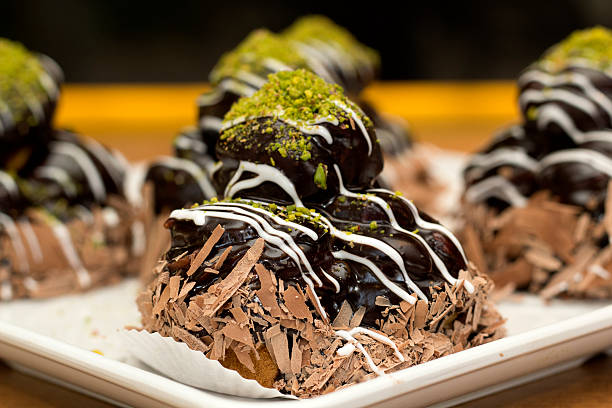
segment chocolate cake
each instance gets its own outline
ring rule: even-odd
[[[0,39],[0,140],[2,147],[0,154],[0,167],[16,172],[31,169],[45,154],[44,146],[51,136],[51,120],[59,95],[60,84],[63,79],[62,71],[56,63],[49,57],[31,52],[19,43],[4,39]]]
[[[252,95],[235,103],[224,119],[216,152],[220,162],[213,173],[213,182],[224,198],[173,211],[165,224],[171,234],[171,246],[155,269],[155,279],[138,298],[144,329],[178,340],[265,386],[301,397],[320,395],[351,384],[499,338],[503,333],[503,320],[486,297],[492,283],[472,267],[454,235],[403,196],[378,187],[375,180],[382,167],[382,156],[370,118],[346,98],[340,86],[329,84],[306,69],[270,74],[268,82]]]
[[[54,129],[52,125],[53,114],[59,93],[61,70],[50,58],[29,52],[19,44],[0,39],[0,137],[3,149],[0,153],[0,301],[26,297],[45,297],[83,290],[114,282],[131,273],[137,272],[145,247],[145,214],[139,211],[126,200],[124,181],[129,167],[121,155],[105,148],[95,141],[67,131]]]
[[[566,40],[550,48],[540,59],[522,73],[518,81],[519,101],[524,122],[503,132],[483,151],[472,158],[465,171],[467,216],[466,241],[481,269],[487,271],[500,284],[511,284],[547,296],[612,297],[612,280],[609,271],[612,266],[612,253],[609,246],[610,206],[608,183],[612,174],[612,70],[612,32],[601,26],[572,33]]]

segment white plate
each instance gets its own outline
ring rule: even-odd
[[[282,400],[255,400],[227,396],[186,386],[154,373],[130,358],[122,349],[117,330],[125,325],[138,323],[138,314],[133,300],[139,284],[132,280],[113,287],[82,294],[41,301],[23,300],[0,305],[0,356],[18,369],[34,372],[56,382],[83,390],[116,403],[134,406],[206,407],[232,404],[232,406],[254,406],[273,403],[280,406],[297,402]],[[531,295],[515,301],[506,301],[500,305],[501,312],[508,318],[509,337],[360,384],[321,397],[298,402],[302,406],[315,407],[346,405],[357,407],[383,403],[387,406],[421,406],[435,404],[445,405],[478,397],[570,367],[601,351],[612,348],[612,306],[602,302],[554,301],[547,305]],[[92,353],[93,348],[103,352],[104,356]]]
[[[545,304],[534,296],[525,296],[516,301],[508,300],[498,306],[507,320],[508,338],[445,357],[319,397],[298,402],[286,400],[255,400],[228,396],[196,389],[161,376],[131,358],[123,348],[116,331],[126,325],[139,325],[139,315],[134,302],[139,286],[135,280],[129,280],[119,285],[86,293],[45,300],[23,300],[0,304],[0,357],[18,369],[118,404],[148,407],[168,406],[177,407],[242,406],[254,407],[273,403],[279,406],[299,404],[304,407],[349,406],[354,407],[383,404],[387,406],[422,406],[436,404],[444,406],[476,398],[578,365],[589,357],[612,347],[612,306],[610,302],[556,301]],[[459,176],[463,155],[434,150],[439,159],[433,171],[448,180],[450,175]],[[461,180],[454,180],[445,198],[446,203],[455,202]],[[104,356],[96,354],[92,350],[102,352]]]

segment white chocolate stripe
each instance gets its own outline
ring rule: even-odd
[[[386,277],[386,275],[371,261],[363,257],[344,251],[336,251],[332,253],[335,259],[348,260],[362,264],[370,269],[370,270],[378,280],[392,292],[402,299],[412,304],[416,304],[416,298],[403,289]],[[422,299],[427,301],[426,295],[422,294],[418,296],[423,298]]]
[[[579,144],[592,141],[610,141],[612,138],[612,130],[603,130],[584,132],[576,127],[572,118],[562,109],[558,106],[554,105],[546,105],[539,108],[538,112],[537,125],[539,129],[545,128],[548,124],[553,123],[557,124],[575,143]]]
[[[541,159],[540,164],[542,169],[558,164],[571,162],[582,163],[588,165],[601,172],[606,174],[608,177],[612,177],[612,159],[601,153],[593,150],[576,148],[576,149],[561,150],[550,154]]]
[[[214,116],[208,115],[206,115],[201,117],[200,122],[200,128],[204,130],[212,130],[218,132],[220,132],[222,127],[222,119]]]
[[[349,331],[341,330],[334,331],[335,335],[345,340],[350,344],[357,348],[363,355],[371,370],[378,375],[385,375],[385,372],[377,367],[374,363],[371,357],[360,342],[355,339],[354,335],[359,334],[367,335],[373,339],[389,346],[394,350],[394,355],[402,362],[406,361],[399,351],[395,343],[387,337],[383,335],[362,327],[356,327]],[[351,353],[338,353],[342,356],[344,354],[344,356],[348,355]]]
[[[521,92],[519,99],[519,103],[523,111],[530,104],[542,104],[542,103],[555,101],[564,103],[584,112],[595,120],[598,110],[596,105],[588,99],[571,91],[563,89],[548,89],[540,90],[531,89]]]
[[[519,78],[518,83],[519,87],[523,87],[530,82],[536,82],[548,87],[567,85],[572,85],[581,89],[590,99],[596,103],[612,118],[612,101],[602,92],[593,85],[588,77],[579,73],[573,72],[557,75],[551,75],[542,71],[536,70],[531,70],[526,72]]]
[[[332,276],[326,272],[321,268],[321,271],[323,274],[334,287],[335,289],[335,293],[339,293],[340,291],[340,286],[338,281]]]
[[[32,227],[30,221],[26,218],[24,218],[19,221],[19,223],[22,232],[25,237],[28,244],[28,247],[32,255],[33,260],[37,263],[41,263],[43,260],[43,256],[39,241]]]
[[[189,160],[169,156],[158,158],[152,165],[159,165],[167,167],[171,169],[184,171],[190,175],[196,182],[207,199],[216,196],[216,191],[209,180],[205,170],[201,168],[195,163]]]
[[[68,198],[72,198],[77,195],[77,191],[72,179],[68,173],[65,169],[57,166],[50,166],[52,165],[44,166],[45,165],[36,168],[35,173],[36,177],[55,181],[62,189]]]
[[[17,184],[15,180],[9,174],[5,172],[0,170],[0,184],[2,184],[7,191],[9,195],[13,197],[14,198],[18,198],[19,196],[19,189]]]
[[[55,154],[62,155],[69,157],[80,167],[85,177],[95,199],[99,202],[104,202],[106,198],[106,190],[102,179],[95,165],[85,151],[76,145],[66,142],[61,142],[57,141],[51,143],[50,146],[51,151]]]
[[[296,229],[301,231],[307,235],[315,242],[318,238],[318,234],[313,230],[302,225],[285,220],[280,217],[275,215],[269,211],[246,204],[236,203],[218,202],[213,205],[218,206],[232,206],[239,207],[251,210],[267,216],[272,219],[278,224],[286,226],[290,228]],[[256,201],[252,201],[254,202],[268,205],[267,203]]]
[[[526,206],[527,202],[527,198],[520,193],[516,187],[505,178],[500,176],[494,176],[485,179],[471,186],[466,190],[465,195],[466,200],[473,203],[480,202],[493,197],[500,199],[515,207],[521,208]]]
[[[19,266],[18,270],[24,272],[28,272],[30,267],[28,260],[26,251],[17,226],[11,217],[3,213],[0,213],[0,223],[4,228],[9,238],[17,259]]]
[[[287,193],[297,207],[304,207],[298,195],[294,185],[281,170],[266,164],[258,164],[246,161],[241,161],[234,175],[228,183],[223,196],[230,198],[234,197],[237,193],[243,190],[255,187],[265,182],[270,182],[276,184]],[[257,176],[250,179],[239,181],[244,171],[255,173]]]
[[[511,165],[515,167],[520,167],[528,170],[532,172],[536,172],[538,168],[538,162],[529,156],[522,148],[517,147],[505,148],[506,147],[496,149],[489,153],[485,154],[475,154],[470,160],[468,166],[474,166],[475,168],[469,171],[478,171],[481,175],[492,169],[498,167],[505,165]]]
[[[64,224],[56,220],[52,220],[49,224],[60,246],[65,257],[70,265],[76,273],[77,279],[81,288],[88,288],[91,284],[91,278],[88,271],[83,265],[81,260],[74,246],[70,233]]]
[[[350,115],[350,116],[357,125],[361,131],[365,139],[368,146],[368,157],[372,152],[372,143],[369,135],[362,121],[354,110],[342,102],[337,100],[331,101],[337,106],[343,110]]]

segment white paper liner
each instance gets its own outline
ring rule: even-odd
[[[144,330],[140,331],[134,329],[118,331],[119,335],[128,352],[144,363],[170,378],[181,383],[202,389],[241,397],[258,398],[280,398],[298,399],[294,396],[282,394],[278,390],[263,387],[257,381],[243,378],[236,371],[225,368],[218,361],[209,359],[201,352],[190,349],[185,343],[179,342],[170,337],[163,337],[157,333],[150,333]]]

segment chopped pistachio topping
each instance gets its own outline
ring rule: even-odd
[[[307,66],[306,62],[296,49],[288,40],[281,36],[264,29],[259,29],[252,32],[233,50],[223,55],[211,72],[210,77],[212,83],[217,83],[222,79],[228,77],[233,77],[236,73],[240,71],[262,75],[272,70],[266,64],[271,60],[279,62],[291,69],[294,69]]]
[[[349,107],[357,113],[366,126],[371,125],[370,119],[365,116],[357,106],[346,98],[341,87],[333,84],[329,84],[315,74],[304,69],[299,69],[294,71],[282,71],[268,76],[268,82],[250,97],[242,98],[234,104],[224,119],[224,124],[239,118],[251,118],[272,117],[296,122],[298,126],[308,125],[324,120],[335,119],[342,123],[350,121],[350,114],[335,104],[339,102]]]
[[[326,121],[339,123],[340,127],[348,127],[352,120],[351,114],[337,104],[347,106],[356,113],[367,127],[371,127],[372,123],[355,104],[346,98],[341,87],[327,83],[316,75],[304,69],[293,71],[283,71],[269,75],[267,83],[250,97],[242,98],[234,104],[224,119],[225,126],[235,119],[238,123],[229,127],[221,133],[220,138],[223,148],[231,150],[262,148],[269,153],[277,153],[283,158],[289,157],[295,160],[309,161],[312,157],[312,136],[304,133],[299,128]],[[274,138],[264,138],[268,141],[262,146],[262,136],[270,134]],[[240,122],[245,117],[246,121]]]
[[[44,69],[37,57],[25,48],[22,44],[5,39],[0,38],[0,100],[5,103],[12,113],[15,122],[20,122],[26,118],[31,121],[30,125],[36,125],[34,117],[27,117],[27,113],[29,111],[28,100],[43,101],[48,97],[40,81],[41,76],[44,74]]]
[[[375,221],[371,221],[369,225],[371,231],[375,231],[378,227],[377,222]]]
[[[301,42],[309,42],[313,40],[323,41],[329,44],[335,44],[340,47],[343,51],[357,59],[364,59],[377,67],[380,63],[380,58],[377,52],[361,43],[346,29],[336,24],[326,16],[318,15],[309,15],[296,20],[284,33],[287,38]]]
[[[324,190],[328,189],[327,188],[327,166],[321,163],[319,163],[315,172],[314,177],[314,182],[316,186]]]
[[[593,65],[595,69],[608,70],[612,68],[612,30],[601,26],[597,26],[592,28],[575,31],[562,41],[549,49],[543,56],[539,63],[546,63],[553,71],[559,71],[564,69],[576,61],[587,62]]]

